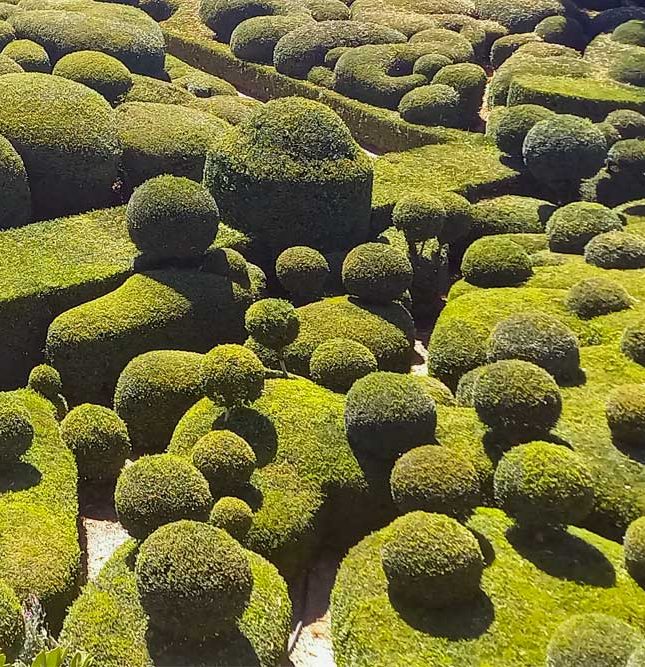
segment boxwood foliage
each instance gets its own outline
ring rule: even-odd
[[[300,12],[287,15],[277,15],[257,16],[244,20],[236,26],[230,37],[230,47],[233,54],[242,60],[267,64],[273,64],[274,51],[277,43],[281,38],[302,25],[313,22],[311,16],[304,12]]]
[[[596,235],[586,246],[584,253],[586,262],[605,269],[638,269],[645,268],[645,239],[639,235],[620,230],[615,230]]]
[[[461,268],[464,278],[472,284],[481,287],[499,287],[514,286],[525,282],[533,273],[530,258],[524,249],[510,239],[488,236],[477,240],[468,248],[462,260]]]
[[[215,503],[211,511],[209,518],[209,523],[216,527],[221,528],[227,532],[238,541],[242,541],[251,527],[253,519],[253,512],[250,506],[243,500],[239,498],[231,496],[224,496]]]
[[[52,66],[48,55],[44,48],[37,43],[27,39],[15,39],[2,49],[2,55],[12,59],[26,72],[38,72],[47,74],[52,72]]]
[[[555,211],[548,221],[546,230],[550,249],[555,252],[581,254],[583,253],[588,242],[598,234],[622,229],[624,222],[621,216],[601,204],[581,201],[568,204]]]
[[[645,384],[625,384],[612,390],[607,399],[606,410],[607,422],[614,441],[619,444],[630,446],[639,447],[645,437]]]
[[[344,393],[348,391],[355,381],[364,376],[377,370],[377,360],[370,350],[359,342],[344,338],[333,338],[320,344],[314,351],[310,360],[310,374],[313,380],[319,384],[337,392]]]
[[[624,540],[625,558],[625,564],[628,571],[633,578],[638,582],[642,584],[645,580],[645,522],[642,517],[630,524],[626,532]]]
[[[31,221],[31,196],[27,173],[23,160],[10,142],[5,137],[0,137],[0,189],[3,194],[3,206],[0,215],[0,229],[23,226]]]
[[[0,581],[0,646],[5,656],[13,659],[21,647],[24,640],[25,629],[25,625],[20,601],[10,586],[3,581]]]
[[[612,279],[600,276],[582,280],[571,287],[567,293],[566,302],[567,308],[580,317],[586,319],[628,309],[632,306],[633,301],[628,292],[619,282]]]

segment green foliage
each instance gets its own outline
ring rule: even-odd
[[[645,439],[645,384],[627,384],[616,387],[610,394],[607,400],[606,411],[607,422],[615,442],[629,446],[640,447]]]
[[[444,55],[437,53],[430,53],[422,56],[416,60],[413,66],[413,71],[414,73],[423,75],[427,80],[431,81],[435,74],[443,67],[452,63],[451,59]]]
[[[106,407],[86,403],[73,408],[61,422],[61,437],[75,456],[80,477],[87,481],[112,480],[117,478],[131,452],[131,445],[126,425],[116,413]]]
[[[288,15],[275,15],[255,16],[239,23],[232,32],[230,38],[230,47],[233,54],[242,60],[272,65],[275,47],[281,38],[302,25],[312,22],[311,16],[304,12]],[[220,7],[225,3],[220,3]]]
[[[433,445],[427,445],[409,450],[396,461],[391,474],[390,483],[393,500],[401,514],[418,510],[450,515],[460,519],[466,516],[480,503],[480,480],[474,467],[464,454],[446,447]]]
[[[482,104],[484,92],[487,82],[487,75],[482,67],[473,63],[458,63],[453,65],[448,65],[441,69],[432,79],[432,85],[446,85],[453,88],[458,94],[460,111],[459,126],[467,127],[474,123],[477,115]]]
[[[47,53],[40,44],[27,39],[15,39],[2,49],[2,55],[10,58],[16,62],[24,71],[29,72],[51,73],[52,67],[49,57]]]
[[[215,496],[223,496],[236,493],[243,489],[249,480],[257,462],[256,456],[253,450],[245,440],[231,431],[225,430],[213,430],[198,440],[192,452],[192,463],[204,476],[208,482]]]
[[[645,141],[641,139],[627,139],[617,141],[612,145],[608,153],[607,160],[607,168],[611,171],[631,171],[642,174],[645,170]]]
[[[583,49],[586,44],[586,40],[584,34],[585,30],[582,26],[574,17],[558,16],[545,17],[535,28],[535,34],[539,36],[545,42],[565,45],[577,49]]]
[[[645,21],[639,20],[631,20],[623,23],[614,29],[612,36],[612,40],[625,44],[628,44],[636,46],[645,46]]]
[[[215,503],[211,511],[209,518],[209,523],[215,527],[223,529],[238,541],[243,541],[250,529],[253,521],[253,511],[247,503],[239,498],[228,496],[224,496]]]
[[[282,350],[297,338],[299,331],[299,324],[298,313],[292,304],[287,300],[274,298],[267,298],[256,302],[250,306],[245,315],[245,325],[248,332],[260,345],[276,351],[282,359]]]
[[[645,580],[645,519],[641,517],[630,524],[625,534],[624,540],[625,560],[626,569],[635,580],[642,584]]]
[[[67,664],[71,667],[93,667],[95,663],[92,657],[82,652],[77,652],[70,654],[67,649],[60,647],[54,649],[40,651],[30,664],[30,667],[62,667]],[[0,666],[4,667],[3,657],[0,653]],[[18,662],[14,667],[23,667],[24,663]]]
[[[376,371],[378,367],[376,358],[370,350],[362,344],[354,340],[343,338],[332,338],[320,344],[314,351],[310,360],[310,375],[315,382],[333,391],[345,394],[358,379]]]
[[[451,63],[458,63],[473,60],[475,56],[472,43],[467,38],[455,31],[448,29],[437,27],[419,31],[410,37],[410,44],[419,45],[423,45],[427,44],[432,45],[432,51],[444,55],[450,59]]]
[[[628,109],[619,109],[608,114],[605,120],[617,129],[622,139],[642,138],[645,137],[645,116],[641,113]]]
[[[645,67],[645,55],[639,51],[630,51],[620,54],[610,67],[610,73],[612,77],[618,81],[623,83],[641,87],[645,86],[645,76],[642,71]],[[645,108],[641,105],[640,109]]]
[[[4,665],[2,653],[7,653],[11,657],[15,654],[22,643],[24,637],[25,627],[20,601],[12,589],[4,581],[0,580],[0,650],[0,665]]]
[[[46,364],[40,364],[32,369],[29,375],[28,387],[47,398],[51,400],[52,397],[56,397],[63,392],[62,380],[59,373],[55,368]]]
[[[616,230],[596,235],[586,246],[584,253],[586,263],[606,269],[636,269],[645,268],[645,240],[642,236],[623,231]]]
[[[642,320],[634,324],[625,328],[620,344],[621,350],[627,357],[639,364],[645,366],[645,321]]]
[[[461,126],[460,111],[460,100],[459,95],[453,87],[433,82],[431,85],[423,85],[414,88],[403,96],[398,106],[398,110],[402,118],[408,122],[426,125],[439,125],[449,127],[457,127]]]
[[[34,436],[34,428],[31,422],[29,411],[11,394],[3,393],[0,397],[0,461],[6,465],[14,464],[27,450],[32,443]]]
[[[569,290],[566,297],[566,306],[571,312],[584,319],[589,319],[594,317],[628,309],[632,307],[633,301],[629,294],[619,282],[602,276],[583,280],[573,285]]]
[[[329,266],[323,255],[313,248],[306,246],[294,246],[285,250],[277,257],[275,267],[278,280],[282,286],[297,303],[307,303],[315,300],[322,295],[325,283],[330,273]]]
[[[494,129],[490,134],[499,149],[503,152],[513,156],[521,156],[524,139],[537,122],[551,117],[555,114],[549,109],[535,104],[518,104],[520,105],[507,107],[501,114],[500,118],[496,121]],[[487,125],[487,135],[489,133]]]
[[[201,0],[199,7],[199,17],[215,34],[216,38],[221,42],[228,43],[235,28],[244,21],[259,16],[269,16],[283,13],[285,8],[279,0],[225,0],[221,2],[213,0]]]
[[[540,21],[547,17],[564,13],[564,5],[557,0],[540,0],[528,2],[517,0],[481,0],[478,4],[478,14],[480,18],[494,20],[507,27],[510,33],[522,33],[532,31]]]
[[[253,579],[248,558],[242,547],[222,529],[191,521],[181,521],[159,528],[142,543],[136,560],[135,574],[142,605],[150,617],[150,623],[160,632],[201,641],[233,627],[248,605],[253,587]]]
[[[547,433],[558,422],[562,409],[562,398],[555,380],[543,369],[530,362],[519,360],[505,360],[496,362],[485,367],[475,382],[473,393],[474,408],[482,422],[495,431],[499,431],[506,436],[516,440]]]
[[[484,199],[473,204],[470,210],[472,221],[472,237],[502,234],[540,234],[544,231],[547,220],[556,209],[554,205],[546,200],[516,195],[502,195],[489,199]]]
[[[16,38],[16,35],[11,24],[4,19],[9,17],[0,16],[0,51],[5,48],[7,44],[8,44]]]
[[[594,491],[592,478],[587,468],[579,456],[564,446],[538,441],[514,447],[503,456],[496,470],[494,480],[495,500],[506,513],[514,518],[521,527],[557,527],[580,523],[591,511],[594,500]]]
[[[490,236],[476,240],[467,250],[462,260],[461,269],[464,278],[472,284],[481,287],[501,287],[518,285],[526,281],[533,273],[529,256],[523,248],[509,239]]]
[[[601,204],[580,201],[571,203],[558,209],[549,219],[547,225],[547,234],[549,241],[549,248],[556,252],[582,254],[588,242],[597,235],[614,230],[621,230],[623,226],[623,220],[618,214]]]
[[[172,454],[159,454],[148,456],[144,456],[123,469],[117,481],[114,498],[115,506],[120,522],[133,537],[144,539],[159,527],[183,519],[206,520],[213,501],[207,481],[198,470],[182,458]]]

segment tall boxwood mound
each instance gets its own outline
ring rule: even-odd
[[[404,604],[388,594],[388,582],[381,563],[381,550],[391,536],[394,524],[374,533],[352,548],[340,567],[331,598],[332,630],[335,657],[338,667],[405,664],[414,667],[441,664],[470,665],[494,664],[500,667],[533,667],[544,664],[548,640],[560,624],[572,614],[598,612],[612,615],[644,631],[645,625],[640,610],[645,602],[645,591],[626,575],[621,546],[585,530],[572,528],[539,544],[513,530],[512,521],[499,510],[480,508],[466,525],[478,535],[487,559],[481,582],[481,593],[469,603],[437,610]]]
[[[12,227],[19,227],[31,221],[31,196],[26,169],[21,157],[7,139],[0,137],[0,190],[3,194],[3,208],[0,214],[0,229]]]

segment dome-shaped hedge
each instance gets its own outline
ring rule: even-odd
[[[631,523],[625,534],[624,541],[625,564],[627,569],[632,577],[641,584],[645,584],[645,517],[640,517]]]
[[[398,110],[402,118],[407,122],[425,125],[436,125],[450,127],[454,127],[459,123],[460,101],[458,93],[451,86],[436,83],[430,85],[418,86],[405,94],[401,99],[398,105]]]
[[[253,512],[250,506],[243,500],[239,498],[230,496],[224,496],[215,503],[210,513],[209,522],[213,526],[224,530],[235,539],[240,541],[244,539],[251,527],[253,519]]]
[[[612,34],[611,39],[615,41],[636,46],[645,47],[645,21],[639,20],[630,20],[621,24],[615,28]]]
[[[6,464],[12,464],[24,454],[30,446],[34,436],[34,430],[29,413],[22,403],[7,394],[0,394],[0,462]]]
[[[415,376],[379,371],[370,374],[356,381],[348,392],[345,407],[345,424],[348,438],[352,447],[363,453],[376,457],[390,459],[412,447],[433,441],[437,418],[435,402],[428,387]]]
[[[641,640],[640,633],[624,621],[604,614],[592,613],[572,616],[559,626],[548,644],[546,663],[547,667],[625,667],[630,656]]]
[[[593,482],[591,475],[579,456],[565,446],[538,441],[514,447],[503,456],[497,467],[494,477],[495,501],[522,526],[564,526],[581,522],[592,509],[594,497]]]
[[[499,430],[511,438],[520,439],[548,432],[557,422],[561,413],[562,401],[559,389],[553,377],[542,368],[526,361],[516,360],[502,360],[484,367],[476,380],[473,392],[473,401],[475,409],[482,422],[494,430]]]
[[[392,214],[392,220],[396,228],[403,233],[409,244],[420,243],[434,237],[439,237],[442,233],[446,217],[446,210],[441,198],[432,196],[422,193],[412,193],[404,195],[395,205]]]
[[[635,362],[645,366],[645,319],[627,327],[623,333],[620,344],[621,349],[624,354]]]
[[[619,109],[608,114],[604,122],[610,123],[619,133],[622,139],[645,138],[645,115],[634,110],[626,109]]]
[[[482,104],[484,91],[488,80],[485,70],[479,65],[469,62],[464,62],[448,65],[440,70],[432,79],[432,85],[445,85],[454,89],[459,96],[460,126],[468,127],[476,117]]]
[[[15,39],[7,44],[2,51],[2,55],[10,58],[20,66],[26,72],[38,72],[48,74],[52,71],[52,67],[49,56],[43,47],[39,44],[33,41],[26,39]]]
[[[539,312],[522,312],[511,316],[497,324],[490,337],[488,357],[491,362],[506,359],[519,359],[531,362],[545,369],[559,382],[574,379],[579,372],[580,356],[577,338],[571,329],[553,316]]]
[[[11,587],[1,579],[0,582],[0,653],[5,653],[9,658],[13,657],[21,645],[24,638],[25,626],[20,601]]]
[[[283,251],[276,260],[276,273],[278,280],[282,286],[299,304],[309,302],[314,300],[322,295],[325,283],[330,273],[328,262],[320,252],[313,248],[306,246],[294,246]]]
[[[608,398],[606,406],[606,418],[614,440],[619,443],[627,445],[645,447],[645,384],[625,384],[612,390]]]
[[[115,492],[115,506],[119,520],[132,536],[140,539],[144,538],[162,525],[183,519],[206,520],[213,501],[207,481],[197,469],[181,457],[169,453],[142,457],[132,464],[124,468],[118,479]]]
[[[607,167],[610,172],[616,172],[642,174],[645,172],[645,139],[626,139],[617,141],[611,146],[607,156]]]
[[[355,381],[377,370],[377,361],[373,353],[366,347],[359,342],[343,338],[334,338],[321,343],[314,351],[310,359],[310,375],[315,382],[336,392],[343,393],[348,391]]]
[[[32,215],[31,194],[25,165],[20,155],[8,140],[0,135],[0,182],[2,189],[3,205],[0,211],[0,230],[16,227],[20,227],[32,221]],[[2,69],[3,56],[0,56],[0,75],[6,74]]]
[[[645,267],[645,239],[639,235],[633,234],[623,231],[614,231],[596,235],[587,245],[584,252],[585,262],[606,269],[639,269]]]
[[[575,284],[568,290],[565,302],[566,306],[569,310],[583,319],[587,319],[627,309],[632,306],[632,300],[625,288],[618,282],[609,278],[599,277],[582,280]]]
[[[477,240],[469,246],[462,260],[461,268],[464,278],[472,284],[481,287],[494,287],[515,286],[527,280],[533,273],[530,257],[521,246],[509,239],[489,236]]]
[[[478,592],[484,565],[481,549],[474,535],[454,519],[440,514],[432,514],[418,511],[407,514],[395,520],[388,528],[389,536],[382,548],[381,557],[382,565],[389,583],[390,597],[398,597],[420,607],[440,608],[462,603],[474,597]]]
[[[206,524],[189,521],[180,521],[159,528],[143,542],[137,555],[135,567],[136,582],[142,605],[150,617],[150,622],[159,632],[199,641],[212,637],[223,631],[234,629],[236,620],[242,615],[249,601],[254,583],[248,558],[240,544],[223,530]]]
[[[192,460],[194,465],[203,475],[209,483],[214,495],[221,496],[238,492],[248,481],[257,463],[256,455],[248,442],[238,435],[228,430],[213,430],[201,438],[196,444],[192,452]]]
[[[56,397],[63,392],[63,388],[60,373],[52,366],[45,364],[40,364],[32,369],[29,375],[28,382],[28,387],[47,398]]]
[[[285,299],[267,298],[253,303],[245,313],[245,325],[248,332],[260,345],[275,350],[280,350],[294,341],[299,333],[299,321],[297,312],[293,305]]]
[[[526,136],[536,123],[553,116],[554,112],[542,106],[531,104],[522,104],[516,106],[508,107],[504,110],[495,125],[494,130],[490,133],[498,148],[506,154],[514,156],[521,156],[523,143]]]
[[[596,235],[614,230],[621,230],[624,223],[618,214],[601,204],[581,201],[571,203],[556,210],[549,219],[546,226],[550,250],[556,252],[582,254],[587,243]]]
[[[5,48],[8,44],[16,38],[16,35],[12,25],[4,19],[7,17],[0,15],[0,51]]]
[[[612,77],[618,81],[627,84],[640,87],[645,86],[645,53],[641,53],[642,49],[631,50],[618,54],[612,61],[609,68],[609,72]]]
[[[399,298],[409,287],[412,281],[412,267],[406,256],[398,250],[388,244],[372,242],[360,245],[352,249],[345,258],[342,267],[342,276],[343,284],[348,294],[373,303],[384,303]]]
[[[153,262],[175,259],[188,259],[201,256],[214,239],[218,229],[219,213],[217,206],[211,195],[199,184],[187,178],[168,175],[162,175],[149,180],[134,190],[127,207],[126,215],[130,237],[146,259]]]
[[[115,480],[132,450],[126,424],[115,412],[103,406],[86,403],[72,409],[63,420],[61,424],[61,437],[75,456],[80,478],[87,480]]]
[[[466,516],[480,501],[480,482],[476,470],[469,460],[461,453],[442,446],[427,445],[409,450],[395,462],[390,479],[390,486],[394,502],[401,514],[417,510],[445,514],[459,518]]]

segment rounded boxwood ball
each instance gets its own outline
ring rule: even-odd
[[[642,49],[638,49],[619,54],[612,62],[609,69],[609,74],[615,79],[620,82],[639,87],[645,86],[645,53],[641,53]]]
[[[224,631],[234,629],[236,620],[241,616],[249,602],[253,586],[253,579],[247,555],[239,543],[223,530],[206,524],[189,521],[179,521],[159,528],[142,543],[136,558],[135,575],[142,606],[149,615],[151,624],[159,633],[199,641],[212,637]]]
[[[257,463],[255,453],[246,440],[229,430],[213,430],[198,440],[192,452],[192,460],[194,465],[203,475],[209,483],[214,494],[221,496],[238,491],[247,483]]]
[[[595,236],[586,246],[584,251],[585,261],[590,264],[606,269],[639,269],[645,267],[645,239],[641,236],[623,231],[612,231]]]
[[[132,464],[123,469],[118,479],[115,492],[115,506],[120,522],[133,537],[143,539],[162,525],[183,519],[206,520],[213,501],[206,479],[196,468],[184,459],[175,455],[165,453],[141,457]]]
[[[4,394],[0,396],[0,462],[6,465],[14,462],[27,451],[34,437],[34,429],[31,422],[29,412],[21,403]]]
[[[345,405],[345,424],[348,438],[352,447],[377,458],[391,458],[413,447],[433,440],[437,421],[436,406],[429,387],[416,377],[389,372],[377,371],[357,380],[348,392]]]
[[[611,147],[608,153],[607,160],[607,167],[610,172],[620,172],[627,173],[632,172],[642,174],[645,172],[645,139],[623,139],[615,142]]]
[[[333,338],[322,343],[315,349],[310,359],[310,375],[315,382],[335,392],[344,393],[348,391],[355,381],[378,370],[377,361],[373,353],[361,343],[349,339],[339,338]]]
[[[621,339],[620,346],[623,353],[635,362],[645,366],[645,319],[626,328]]]
[[[18,649],[21,645],[24,638],[25,627],[21,604],[20,601],[11,587],[1,579],[0,581],[0,652],[7,654],[11,657]]]
[[[514,156],[521,156],[523,143],[528,132],[540,121],[555,115],[553,111],[542,106],[531,104],[522,104],[506,108],[501,114],[499,120],[495,123],[495,127],[491,134],[498,148],[506,154]]]
[[[497,324],[490,337],[488,357],[490,361],[498,361],[504,359],[519,359],[531,362],[545,369],[558,381],[565,381],[576,377],[579,371],[580,357],[578,339],[571,329],[553,316],[539,312],[524,312],[513,315]]]
[[[631,523],[625,534],[624,541],[625,564],[628,571],[635,580],[640,583],[645,585],[645,517],[640,517]]]
[[[94,481],[116,479],[132,450],[126,425],[120,417],[112,410],[103,406],[86,403],[72,409],[61,422],[61,436],[64,442],[75,455],[79,473],[82,479]]]
[[[61,377],[58,371],[52,366],[45,364],[40,364],[32,369],[29,375],[28,382],[28,387],[47,398],[52,397],[56,397],[62,393],[63,389]]]
[[[398,110],[403,120],[412,123],[426,125],[436,125],[453,127],[458,123],[460,108],[460,100],[458,92],[450,86],[437,83],[419,86],[406,93],[401,99],[398,105]]]
[[[587,243],[595,236],[602,233],[623,228],[623,221],[617,213],[601,204],[581,201],[571,203],[556,210],[548,220],[546,228],[550,251],[566,253],[582,254]]]
[[[46,50],[39,44],[28,39],[15,39],[7,44],[2,51],[2,55],[10,58],[20,66],[26,72],[35,72],[49,74],[52,70],[51,62]]]
[[[16,39],[16,34],[12,25],[7,21],[3,19],[7,17],[0,16],[0,51],[5,48],[7,44]]]
[[[614,41],[637,46],[645,47],[645,21],[639,20],[632,20],[624,22],[614,29],[611,38]]]
[[[297,312],[293,305],[288,300],[273,298],[267,298],[256,302],[249,307],[245,315],[245,325],[248,332],[257,342],[266,347],[276,350],[282,349],[291,343],[297,338],[299,331],[299,320]]]
[[[473,242],[466,251],[462,259],[461,270],[464,278],[472,284],[481,287],[501,287],[518,285],[526,281],[533,273],[530,257],[524,249],[510,239],[493,236],[487,236]]]
[[[442,446],[428,445],[409,450],[396,461],[391,474],[390,483],[392,498],[401,514],[417,510],[446,514],[458,518],[464,517],[478,504],[480,497],[480,482],[476,471],[472,464],[463,454]]]
[[[370,242],[355,247],[347,254],[342,266],[342,280],[347,293],[369,302],[378,303],[386,303],[400,297],[411,285],[413,274],[412,267],[407,257],[400,251],[385,243]]]
[[[201,366],[202,383],[205,395],[215,402],[227,407],[236,407],[255,400],[261,395],[264,385],[265,369],[256,355],[250,350],[240,345],[234,344],[225,344],[214,348],[204,356]]]
[[[416,606],[438,608],[459,604],[472,599],[478,592],[484,565],[483,557],[478,541],[470,531],[454,519],[444,515],[415,511],[394,520],[387,530],[389,535],[381,550],[382,565],[389,584],[390,597],[396,596]]]
[[[95,90],[99,93],[110,103],[114,104],[126,94],[133,85],[133,79],[131,73],[121,61],[109,55],[96,51],[79,51],[63,56],[55,65],[52,74],[75,81]]]
[[[322,295],[325,283],[329,275],[330,271],[328,263],[324,256],[316,249],[305,246],[294,246],[283,251],[276,260],[276,274],[279,282],[286,291],[300,301],[311,301]]]
[[[445,192],[438,195],[445,211],[445,220],[439,238],[440,243],[452,243],[465,237],[472,228],[473,220],[471,212],[471,204],[465,197],[454,192]]]
[[[446,210],[440,198],[418,193],[404,195],[395,205],[392,214],[392,219],[396,228],[402,232],[409,243],[418,243],[423,242],[431,238],[440,236],[446,220]]]
[[[626,109],[619,109],[608,114],[605,121],[611,124],[619,133],[622,139],[645,138],[645,115],[634,110]]]
[[[479,366],[463,374],[460,378],[455,392],[455,396],[457,405],[463,407],[474,407],[474,387],[477,379],[483,370],[485,366]]]
[[[594,494],[592,477],[580,457],[565,446],[538,441],[514,447],[503,456],[498,465],[494,477],[495,500],[501,508],[522,526],[564,526],[581,522],[589,513],[593,506]]]
[[[420,74],[426,77],[430,81],[439,70],[448,65],[452,64],[452,60],[446,56],[439,53],[432,53],[423,55],[414,62],[413,69],[413,74]]]
[[[243,500],[239,498],[230,496],[226,496],[219,499],[214,505],[210,513],[209,522],[213,526],[224,530],[235,539],[240,541],[244,539],[252,525],[253,517],[253,512],[250,506]]]
[[[135,189],[127,205],[126,216],[130,237],[142,254],[152,261],[161,261],[171,259],[187,259],[197,257],[203,254],[215,238],[218,229],[219,211],[214,199],[201,185],[187,178],[168,175],[161,175],[147,181]]]
[[[630,308],[632,304],[632,300],[625,288],[619,283],[609,278],[599,277],[582,280],[572,286],[568,291],[565,301],[566,308],[583,319],[588,319],[613,312],[618,312]]]
[[[559,389],[553,377],[542,368],[530,362],[519,360],[503,360],[487,365],[477,377],[473,391],[473,404],[478,415],[482,422],[494,430],[499,430],[513,438],[523,438],[548,432],[557,422],[561,413],[562,401]]]
[[[614,440],[625,445],[645,447],[645,384],[627,384],[614,388],[609,395],[606,406],[606,418]]]
[[[640,633],[625,622],[616,618],[599,613],[574,615],[570,617],[557,628],[547,647],[546,667],[625,667],[631,655],[642,639]]]

